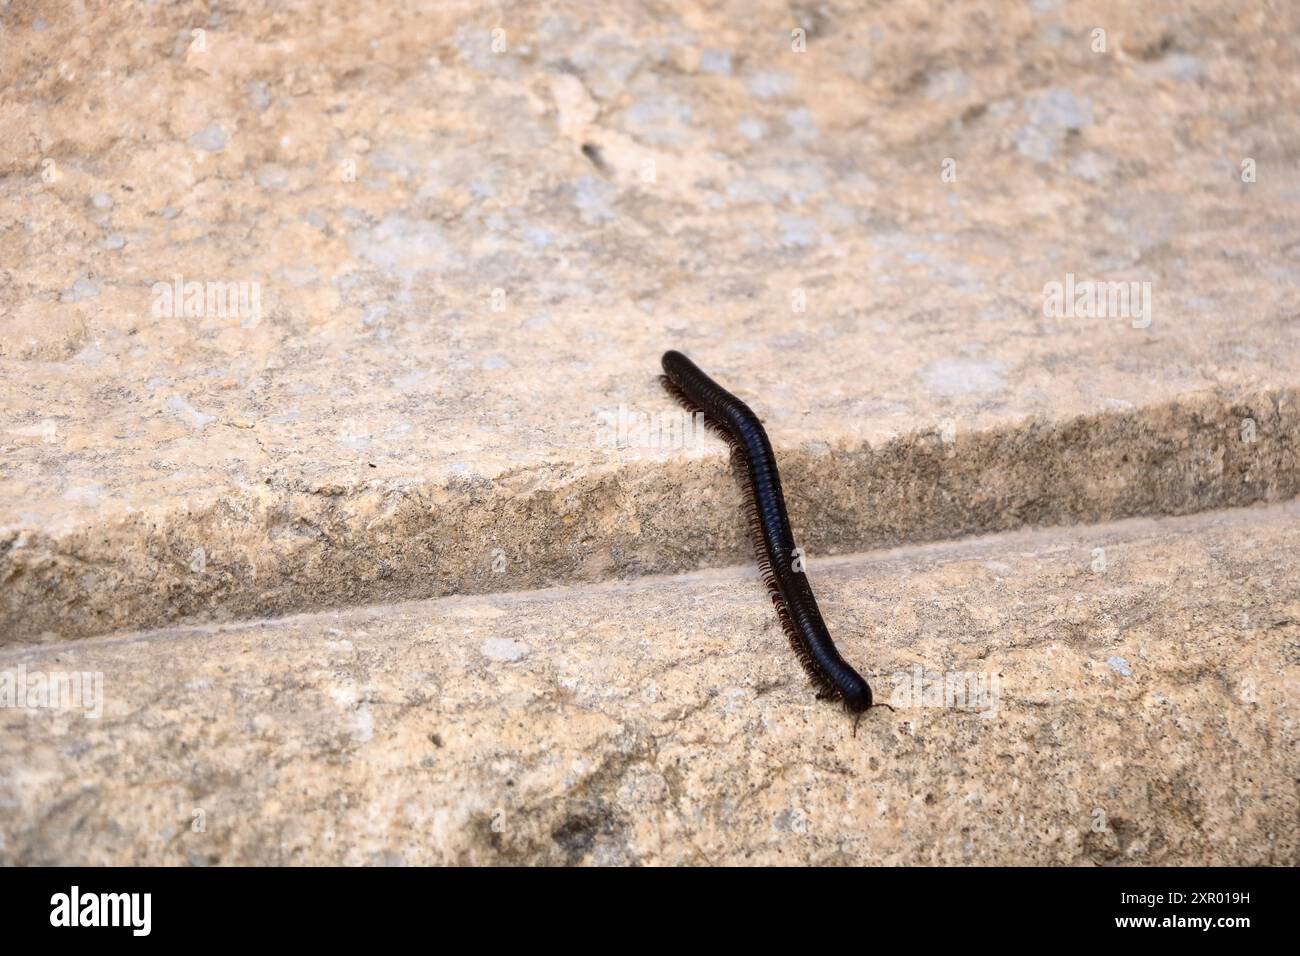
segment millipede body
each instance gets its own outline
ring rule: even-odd
[[[781,623],[792,647],[821,698],[839,699],[849,711],[859,715],[874,705],[870,685],[839,654],[826,627],[803,567],[802,555],[796,549],[771,444],[758,418],[744,402],[721,387],[681,352],[670,350],[662,356],[664,387],[690,411],[702,412],[709,427],[720,433],[732,448],[733,460],[748,499],[750,530],[758,562]]]

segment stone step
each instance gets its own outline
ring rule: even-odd
[[[410,450],[350,478],[306,479],[317,468],[302,461],[299,472],[274,455],[245,458],[238,429],[196,438],[191,451],[230,464],[169,475],[174,492],[153,491],[124,472],[82,497],[74,477],[39,488],[15,480],[6,485],[8,520],[0,530],[0,642],[77,636],[184,621],[221,620],[450,594],[508,591],[734,564],[749,556],[740,496],[721,441],[706,434],[690,449],[602,449],[599,420],[592,416],[585,449],[541,443],[514,464],[481,462],[442,445]],[[836,554],[1032,525],[1101,521],[1290,499],[1300,490],[1300,409],[1294,388],[1244,387],[1176,396],[1178,388],[1161,389],[1153,404],[1067,415],[1065,407],[1028,417],[1007,413],[973,429],[962,411],[939,419],[948,402],[929,404],[913,431],[889,438],[873,414],[840,417],[797,410],[795,393],[819,410],[873,404],[855,384],[870,374],[858,369],[836,384],[801,378],[779,390],[790,397],[779,405],[761,396],[779,381],[772,372],[746,375],[743,364],[724,363],[718,377],[753,399],[774,437],[797,539],[810,554]],[[653,382],[654,348],[647,341],[627,395],[634,416],[676,416]],[[117,453],[94,451],[95,470]]]
[[[780,631],[755,570],[747,567],[527,593],[469,596],[264,621],[180,628],[0,649],[0,678],[38,688],[58,674],[98,674],[102,714],[38,707],[0,709],[0,864],[569,863],[1300,864],[1297,727],[1300,716],[1300,504],[1163,519],[1030,531],[813,561],[809,573],[840,649],[898,709],[875,708],[858,725],[834,705],[816,701]],[[935,678],[952,687],[954,707],[934,697]]]

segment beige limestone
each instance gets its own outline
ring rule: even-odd
[[[833,705],[817,702],[788,649],[753,569],[728,569],[573,589],[468,597],[230,625],[212,625],[0,650],[0,673],[102,672],[104,709],[98,720],[65,710],[0,710],[0,863],[637,863],[829,863],[1300,864],[1299,720],[1300,507],[1294,504],[1092,527],[1033,531],[811,562],[810,574],[841,650],[890,698],[902,673],[998,675],[996,707],[874,709],[857,728]]]
[[[734,492],[717,442],[686,450],[605,447],[599,414],[623,407],[646,417],[671,409],[655,384],[658,356],[669,345],[688,351],[763,414],[787,472],[795,521],[811,548],[824,554],[1041,523],[1100,520],[1289,498],[1299,490],[1297,184],[1296,8],[1243,1],[951,5],[932,0],[792,9],[777,3],[435,5],[246,2],[236,9],[48,0],[0,9],[0,635],[5,642],[467,592],[502,591],[739,562],[745,552]],[[1043,287],[1067,278],[1152,283],[1152,322],[1044,316]],[[154,283],[258,283],[257,315],[155,315]],[[806,52],[791,49],[793,27],[806,30]]]

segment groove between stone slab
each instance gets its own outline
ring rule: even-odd
[[[444,485],[412,484],[317,488],[293,485],[219,493],[182,511],[106,516],[103,521],[51,535],[38,527],[0,529],[0,643],[74,637],[187,622],[223,621],[463,593],[511,591],[737,563],[748,554],[739,495],[720,442],[715,455],[628,463],[616,466],[553,465],[521,475],[457,480]],[[1162,405],[950,435],[930,427],[876,446],[778,448],[792,519],[802,545],[812,555],[855,551],[1042,524],[1091,523],[1141,515],[1175,514],[1288,499],[1300,492],[1300,420],[1296,388],[1202,393]]]
[[[840,646],[898,711],[875,710],[854,733],[845,713],[817,699],[791,655],[752,565],[530,593],[467,596],[261,621],[175,628],[53,645],[0,648],[0,674],[25,682],[89,674],[94,700],[0,705],[0,865],[713,863],[1295,865],[1300,849],[1295,729],[1300,718],[1300,565],[1300,502],[1168,518],[1016,532],[816,561],[817,590]],[[921,677],[981,692],[950,701],[913,692]]]

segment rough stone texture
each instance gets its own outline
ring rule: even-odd
[[[848,715],[812,698],[752,570],[727,570],[539,593],[467,597],[253,623],[198,627],[0,650],[0,672],[102,671],[106,702],[99,720],[60,710],[0,710],[0,863],[1055,863],[1300,864],[1300,653],[1300,506],[1293,504],[1084,528],[1028,532],[814,562],[810,570],[843,653],[864,668],[882,698],[896,690],[893,674],[923,670],[999,674],[998,706],[988,716],[963,708],[908,707],[870,712],[853,736]]]
[[[546,5],[251,3],[230,7],[47,1],[0,8],[6,79],[0,98],[0,645],[22,639],[687,569],[738,560],[744,550],[735,499],[717,443],[682,450],[604,447],[598,413],[625,407],[642,416],[670,410],[653,379],[666,346],[685,348],[764,414],[789,475],[795,519],[808,546],[822,554],[1041,522],[1088,521],[1288,498],[1300,490],[1300,293],[1296,7],[1243,0],[1145,3],[823,4]],[[1086,280],[1152,282],[1152,321],[1045,317],[1042,288],[1070,274]],[[259,282],[259,315],[154,315],[154,282]],[[793,26],[807,30],[807,52],[791,50]],[[1095,27],[1107,29],[1106,52],[1093,52]]]

